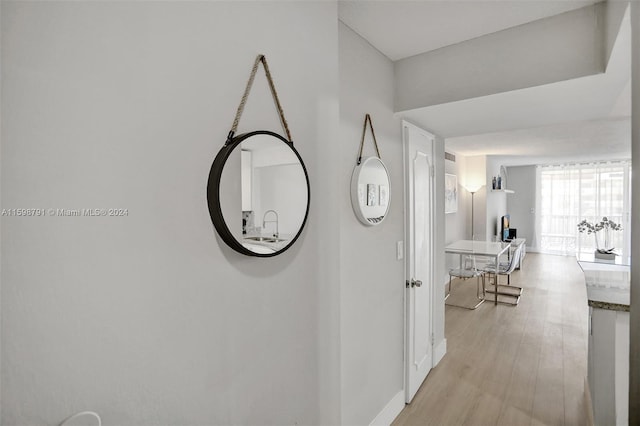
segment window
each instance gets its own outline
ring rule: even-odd
[[[598,222],[604,217],[622,224],[623,230],[611,233],[613,245],[621,255],[628,256],[630,252],[630,224],[629,220],[630,198],[630,161],[621,161],[551,166],[538,166],[537,171],[538,204],[536,220],[537,241],[541,252],[570,255],[580,252],[591,253],[597,248],[594,235],[580,234],[577,229],[577,224],[584,219],[591,222]]]

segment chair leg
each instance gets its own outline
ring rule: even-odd
[[[486,292],[493,294],[497,293],[498,295],[511,297],[514,298],[514,302],[509,302],[501,300],[498,300],[498,304],[499,303],[510,305],[517,305],[522,294],[523,290],[521,287],[513,286],[510,283],[510,274],[505,274],[508,278],[508,284],[499,284],[498,279],[498,274],[494,274],[494,287]]]
[[[484,300],[486,293],[485,279],[485,275],[483,272],[482,274],[477,276],[477,296],[478,300]],[[480,282],[482,282],[482,291],[480,294]]]
[[[485,295],[485,291],[484,274],[477,276],[477,299],[479,300],[483,300]],[[482,294],[480,291],[480,282],[482,278]]]
[[[472,307],[453,304],[444,302],[446,306],[450,306],[462,308],[470,310],[474,310],[480,306],[485,301],[484,296],[485,287],[484,278],[484,273],[482,276],[483,282],[482,280],[483,294],[480,298],[479,288],[480,284],[480,276],[477,276],[477,298],[479,301]],[[445,297],[445,302],[451,293],[451,277],[450,275],[449,289],[449,293]]]

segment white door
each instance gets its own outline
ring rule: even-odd
[[[406,339],[405,362],[406,374],[405,387],[407,404],[411,401],[433,365],[432,316],[433,286],[434,275],[433,270],[433,221],[434,165],[433,160],[434,136],[410,123],[403,122],[403,129],[406,217],[406,298]]]

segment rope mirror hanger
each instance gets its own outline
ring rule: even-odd
[[[260,63],[262,63],[269,86],[273,99],[279,115],[280,121],[289,143],[293,144],[291,134],[273,81],[265,55],[260,54],[256,58],[242,98],[237,110],[231,129],[226,140],[225,145],[229,144],[232,140],[236,132],[247,100],[249,95]]]
[[[362,161],[362,155],[364,144],[365,137],[366,133],[367,123],[368,123],[370,128],[374,144],[375,149],[378,157],[381,161],[381,156],[379,151],[377,142],[371,118],[369,114],[367,113],[364,120],[362,136],[360,145],[358,157],[357,161],[357,165],[360,165]]]

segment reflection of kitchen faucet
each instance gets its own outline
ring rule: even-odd
[[[277,238],[279,237],[278,222],[279,221],[277,212],[274,210],[269,210],[264,213],[263,218],[263,228],[265,228],[267,222],[276,224],[276,230],[273,236]],[[267,221],[266,218],[268,213],[269,213],[272,212],[275,214],[275,220],[273,220]]]

